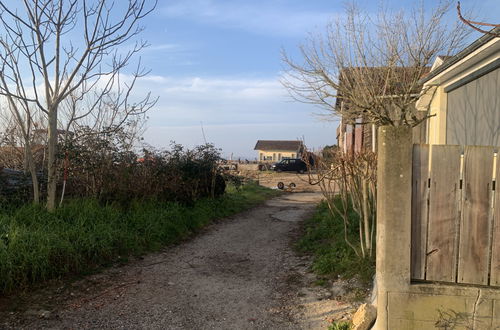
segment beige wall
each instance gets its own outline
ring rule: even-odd
[[[429,108],[429,113],[432,117],[428,121],[427,126],[428,124],[427,143],[430,144],[446,144],[446,124],[447,102],[447,97],[443,87],[439,85],[436,89]]]
[[[263,161],[276,162],[281,160],[285,158],[297,158],[297,152],[293,152],[280,150],[269,151],[257,150],[258,153],[257,156],[258,161]]]

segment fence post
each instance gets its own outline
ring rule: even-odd
[[[400,127],[384,126],[379,128],[377,180],[377,224],[376,257],[377,305],[377,319],[374,329],[388,330],[390,309],[388,303],[388,295],[390,291],[407,291],[410,284],[411,232],[411,209],[412,143],[412,130],[408,127]]]

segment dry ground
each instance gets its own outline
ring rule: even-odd
[[[195,238],[161,252],[131,261],[120,267],[113,267],[103,272],[66,285],[51,284],[44,289],[24,294],[23,299],[5,298],[0,301],[0,328],[6,329],[228,329],[326,329],[328,319],[338,319],[352,311],[352,305],[338,301],[337,296],[343,294],[342,284],[327,289],[311,285],[315,278],[308,270],[310,258],[296,254],[291,245],[299,233],[300,221],[311,214],[321,197],[316,193],[292,193],[273,199],[251,210],[215,223]]]
[[[283,182],[287,187],[290,183],[294,183],[297,186],[292,190],[295,192],[320,192],[320,189],[318,185],[313,185],[309,184],[310,175],[313,181],[316,175],[314,174],[300,174],[293,172],[284,172],[262,171],[248,171],[240,174],[258,181],[263,186],[271,188],[277,188],[278,182]]]

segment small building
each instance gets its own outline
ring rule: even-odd
[[[423,111],[430,117],[427,121],[427,131],[426,144],[483,145],[500,146],[500,28],[496,28],[475,41],[455,56],[443,58],[438,56],[430,73],[421,80],[425,93],[421,96],[416,105],[418,110]]]
[[[254,150],[258,151],[258,160],[262,162],[275,162],[290,158],[300,158],[304,150],[303,142],[299,140],[258,140],[256,144]]]

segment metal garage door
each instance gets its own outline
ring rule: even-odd
[[[447,117],[447,144],[472,145],[493,145],[500,146],[500,69],[497,69],[459,87],[448,92]]]

